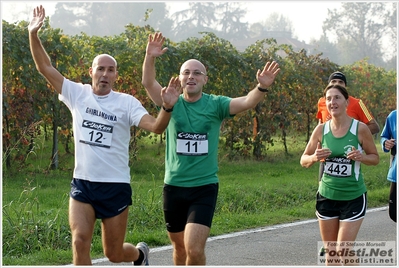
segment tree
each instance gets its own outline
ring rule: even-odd
[[[287,38],[292,38],[293,34],[293,30],[292,21],[288,18],[278,13],[273,12],[264,20],[260,22],[256,23],[250,25],[248,36],[252,38],[257,38],[261,39],[266,38],[276,38],[276,36]]]
[[[56,5],[56,12],[51,18],[52,25],[56,28],[62,28],[66,34],[73,35],[79,34],[83,32],[89,35],[104,36],[108,36],[117,35],[124,32],[125,26],[129,24],[140,26],[150,24],[156,29],[161,31],[170,29],[172,25],[172,21],[168,17],[168,11],[164,2],[157,3],[145,2],[61,2]]]
[[[273,11],[262,23],[267,31],[277,31],[288,32],[293,33],[294,29],[292,25],[292,21],[288,18],[281,14],[274,12]]]
[[[338,70],[339,66],[327,59],[322,59],[321,54],[311,55],[307,55],[305,50],[298,51],[300,52],[291,51],[285,59],[286,63],[285,68],[289,74],[282,86],[291,97],[292,99],[291,103],[284,111],[286,115],[287,120],[286,124],[291,124],[291,127],[297,131],[302,132],[307,132],[306,141],[309,141],[310,136],[314,126],[318,121],[315,116],[317,112],[317,103],[319,99],[323,94],[323,90],[326,86],[329,75],[334,71]],[[288,113],[285,110],[292,109]]]
[[[384,33],[392,29],[392,25],[387,25],[386,17],[393,19],[393,13],[396,13],[396,6],[392,9],[388,8],[385,2],[343,2],[341,10],[328,10],[328,17],[323,23],[323,30],[324,34],[331,33],[335,38],[342,56],[347,51],[345,57],[349,63],[369,57],[369,61],[374,64],[381,64],[383,54],[382,49],[382,44]]]
[[[397,75],[396,71],[387,71],[381,67],[374,66],[365,60],[361,60],[350,65],[344,66],[343,72],[344,72],[349,82],[348,86],[350,95],[354,96],[363,100],[367,107],[380,125],[382,125],[390,111],[396,109],[397,105],[397,94],[396,89],[397,85],[396,78],[397,80]]]
[[[29,54],[29,46],[26,41],[28,39],[26,31],[23,30],[27,28],[27,24],[24,20],[17,25],[8,24],[4,20],[2,24],[3,34],[3,41],[2,58],[3,56],[2,73],[3,80],[2,89],[2,95],[3,143],[3,158],[5,162],[5,167],[10,168],[12,162],[17,161],[21,163],[25,160],[31,146],[31,141],[35,131],[35,126],[34,122],[38,119],[32,106],[34,94],[26,89],[30,86],[31,78],[39,77],[33,73],[33,69],[29,66],[31,61],[24,56]]]
[[[259,37],[262,35],[263,31],[263,26],[262,24],[258,22],[258,23],[251,24],[249,28],[249,34],[250,38],[254,38]]]
[[[213,32],[212,26],[217,20],[215,15],[216,5],[212,2],[189,2],[189,8],[184,10],[179,11],[172,14],[172,18],[175,23],[175,27],[173,28],[174,36],[175,41],[181,41],[187,38],[192,37],[199,37],[199,32]]]
[[[312,53],[319,54],[317,53],[322,53],[322,57],[330,59],[330,60],[339,58],[340,56],[339,52],[336,45],[330,42],[328,38],[324,33],[320,38],[319,40],[314,39],[310,41],[310,45],[312,45],[314,49],[313,49]]]
[[[239,22],[241,18],[245,17],[247,11],[240,7],[239,3],[223,2],[217,6],[217,10],[219,10],[219,16],[222,18],[218,21],[218,25],[220,25],[219,37],[231,40],[235,40],[248,37],[248,23]]]
[[[12,165],[10,160],[16,160],[22,163],[26,158],[34,149],[34,137],[43,130],[46,131],[46,126],[51,124],[53,132],[53,149],[51,163],[51,168],[57,168],[58,162],[58,153],[57,142],[58,126],[63,122],[59,115],[59,102],[47,81],[37,71],[30,52],[28,39],[27,22],[23,21],[18,25],[9,25],[3,21],[3,47],[4,70],[3,75],[7,81],[3,86],[3,121],[4,125],[3,134],[3,140],[6,145],[3,151],[6,157],[6,164],[8,168]],[[62,73],[67,68],[66,65],[74,63],[69,58],[73,53],[67,39],[63,38],[60,29],[54,29],[49,27],[48,19],[47,17],[40,33],[44,46],[48,49],[48,53],[52,61]]]
[[[256,42],[241,53],[227,40],[220,38],[215,33],[206,33],[200,38],[192,37],[178,44],[167,39],[165,44],[169,49],[157,64],[157,81],[166,86],[171,76],[177,75],[180,66],[186,59],[195,58],[203,62],[206,67],[209,79],[204,92],[234,97],[244,95],[256,85],[255,71],[263,67],[266,61],[275,60],[280,64],[281,72],[263,101],[255,108],[240,114],[224,123],[221,129],[221,137],[231,157],[238,155],[263,160],[269,145],[273,147],[275,135],[279,133],[288,155],[287,141],[290,134],[296,135],[291,138],[298,142],[297,133],[304,133],[307,128],[309,134],[311,124],[317,124],[315,117],[317,100],[326,84],[329,74],[336,70],[343,70],[350,82],[350,94],[364,99],[379,123],[384,121],[388,112],[396,106],[396,71],[387,71],[363,60],[353,65],[339,66],[332,62],[321,58],[321,54],[308,55],[306,50],[294,51],[290,45],[277,45],[276,39],[264,39]],[[15,25],[9,24],[3,21],[3,82],[2,86],[3,124],[3,166],[10,167],[15,162],[18,169],[23,168],[30,153],[34,153],[34,138],[43,130],[46,137],[53,137],[53,155],[50,167],[57,168],[58,143],[62,142],[67,152],[73,136],[69,109],[59,102],[49,83],[37,72],[29,49],[27,25],[25,21]],[[149,34],[155,31],[149,26],[141,27],[128,24],[125,32],[119,35],[102,37],[83,34],[72,36],[65,35],[60,28],[55,29],[50,27],[48,17],[40,33],[43,44],[56,68],[68,79],[85,83],[91,82],[88,70],[92,60],[98,53],[107,53],[115,56],[118,63],[119,77],[115,84],[115,90],[136,96],[152,115],[157,110],[146,94],[141,82],[142,63]],[[136,153],[138,139],[150,134],[133,128],[130,153]]]
[[[388,69],[395,69],[397,66],[397,41],[398,43],[397,34],[397,3],[390,3],[387,8],[390,8],[392,11],[391,15],[386,17],[385,20],[385,24],[386,24],[388,28],[387,35],[388,42],[389,44],[384,51],[388,50],[388,53],[384,54],[385,62],[386,60],[386,65],[382,67],[384,67]]]

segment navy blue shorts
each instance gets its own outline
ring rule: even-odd
[[[74,178],[71,183],[70,197],[78,201],[91,204],[95,211],[95,215],[97,219],[110,218],[120,214],[122,212],[130,205],[132,205],[132,190],[130,184],[126,183],[114,183],[92,182],[86,180],[76,179]]]
[[[324,197],[317,191],[316,212],[316,216],[321,220],[327,220],[337,218],[342,221],[355,221],[363,218],[365,215],[367,207],[367,192],[358,197],[352,200],[346,201],[332,200]]]
[[[165,184],[163,188],[163,202],[164,216],[166,227],[168,232],[179,232],[184,231],[186,223],[197,223],[211,227],[213,217],[216,205],[218,190],[218,183],[211,184],[197,187],[178,187]]]

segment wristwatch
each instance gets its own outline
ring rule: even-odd
[[[169,113],[173,111],[173,107],[168,109],[166,108],[162,105],[163,110],[164,110]]]

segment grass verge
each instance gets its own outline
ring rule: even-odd
[[[23,265],[36,266],[69,264],[72,260],[70,245],[71,240],[68,222],[68,202],[73,163],[73,156],[65,153],[60,155],[60,167],[57,171],[41,167],[47,158],[42,154],[50,150],[43,144],[42,148],[32,155],[25,166],[3,173],[3,265]],[[268,154],[264,161],[237,160],[230,161],[221,150],[219,167],[220,189],[216,211],[211,231],[211,236],[219,235],[247,229],[314,218],[315,195],[318,184],[318,164],[307,169],[300,166],[299,159],[306,144],[302,146],[292,144],[289,157],[284,154],[282,148],[275,146]],[[147,143],[141,146],[138,155],[138,159],[131,167],[133,195],[133,204],[130,209],[126,240],[135,244],[140,241],[145,241],[152,247],[170,244],[163,223],[162,200],[162,193],[164,166],[163,145]],[[381,152],[378,142],[376,142],[380,155],[380,164],[372,167],[362,165],[368,192],[369,208],[387,205],[389,183],[386,179],[389,156]],[[100,222],[97,221],[92,244],[92,259],[104,257],[102,252]]]

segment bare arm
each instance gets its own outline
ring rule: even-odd
[[[358,136],[360,144],[361,144],[365,154],[363,154],[357,150],[353,150],[352,152],[348,153],[347,157],[354,160],[359,161],[363,164],[368,165],[377,165],[379,162],[379,155],[376,147],[374,141],[373,137],[371,133],[366,124],[359,122]],[[356,157],[352,157],[352,153],[354,156]]]
[[[29,41],[31,53],[37,69],[47,80],[55,89],[59,94],[61,94],[64,77],[52,66],[50,59],[48,55],[43,47],[41,42],[38,36],[38,32],[42,25],[45,17],[45,9],[41,6],[34,9],[33,14],[33,18],[28,27],[29,35]]]
[[[306,147],[304,152],[301,157],[300,162],[301,166],[308,168],[312,166],[315,163],[319,161],[323,161],[325,159],[331,154],[331,150],[328,148],[322,148],[321,145],[322,129],[323,131],[323,124],[318,124],[315,128]]]
[[[172,112],[166,112],[162,107],[158,114],[157,119],[150,115],[144,115],[139,124],[140,128],[159,134],[163,133],[167,126],[170,120]],[[173,109],[174,104],[176,103],[180,94],[180,82],[178,76],[170,79],[168,87],[162,88],[160,96],[162,101],[161,105],[167,109]]]
[[[369,120],[371,121],[367,123],[367,125],[373,135],[379,133],[380,129],[379,125],[375,119],[371,119],[373,120]]]
[[[239,113],[255,107],[263,98],[266,93],[259,90],[258,91],[258,87],[266,89],[273,83],[276,77],[280,70],[278,63],[273,61],[274,62],[267,62],[265,66],[262,71],[258,69],[256,76],[259,84],[245,96],[235,98],[234,97],[230,103],[230,114],[237,114]]]
[[[156,33],[153,35],[149,35],[148,40],[145,56],[142,69],[142,83],[145,88],[147,93],[152,100],[157,106],[161,106],[162,102],[161,93],[162,86],[158,82],[156,79],[156,73],[155,64],[156,58],[164,54],[167,50],[167,48],[162,48],[165,39],[162,35],[162,33]]]

